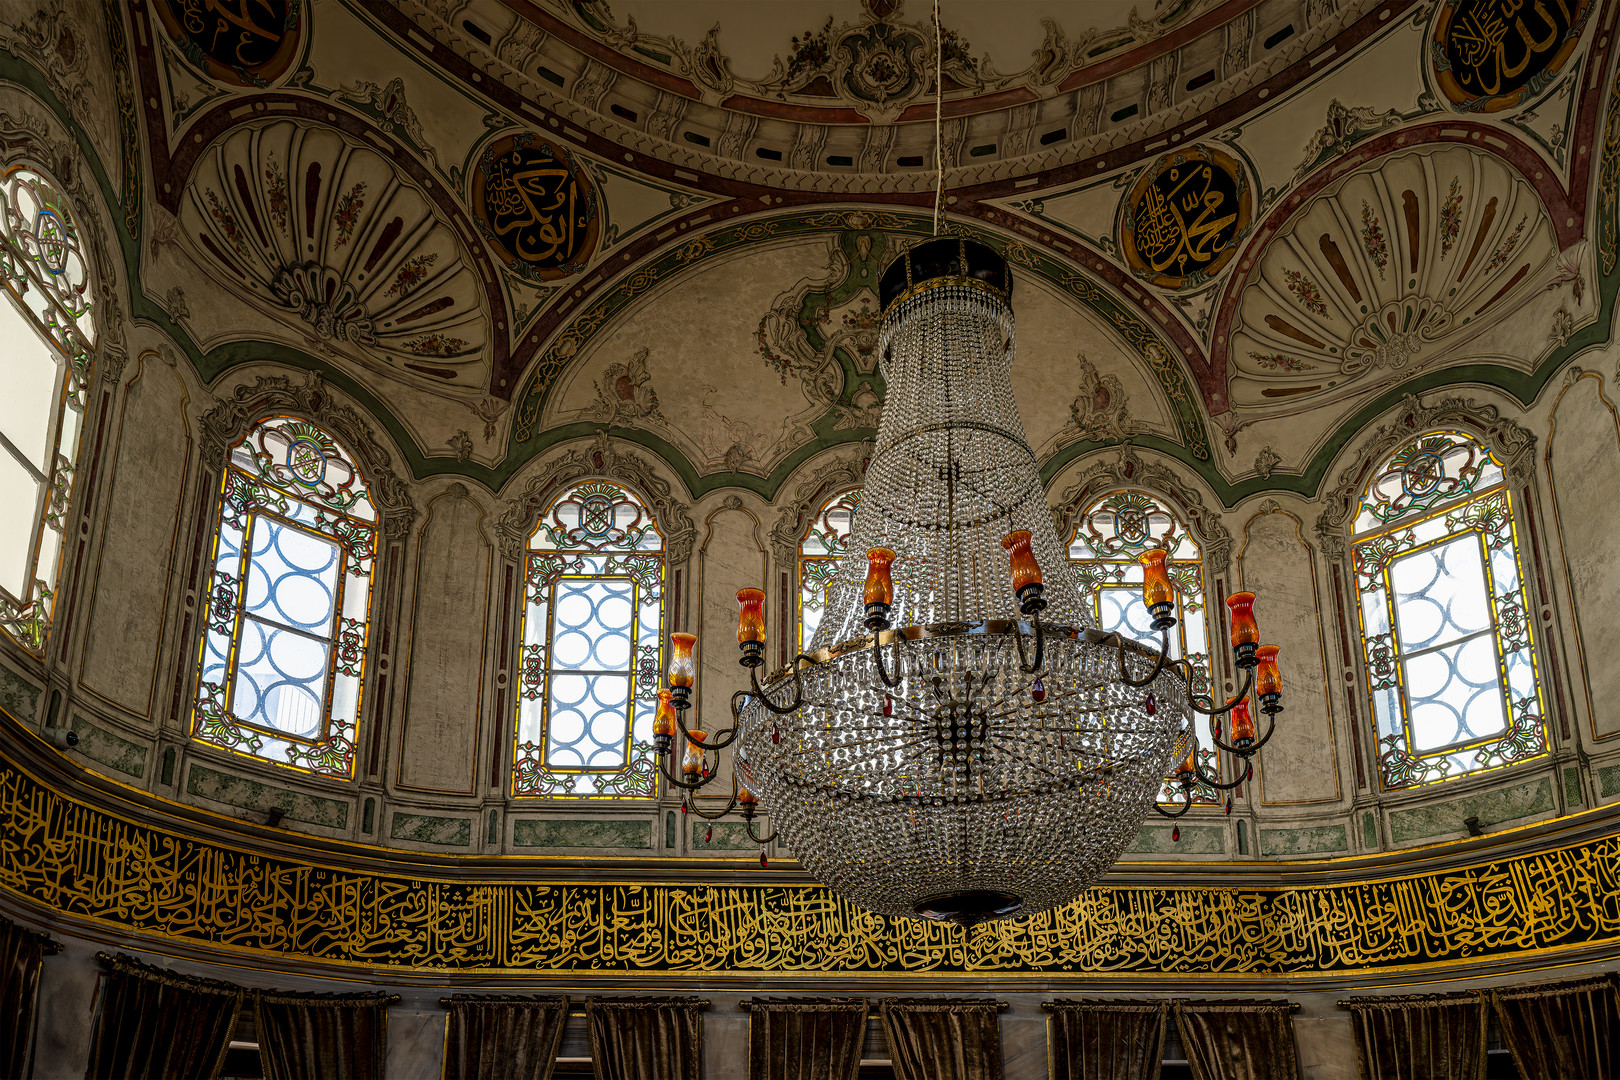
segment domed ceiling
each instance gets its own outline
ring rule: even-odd
[[[384,417],[416,476],[455,471],[495,489],[547,446],[606,429],[661,456],[696,493],[736,485],[770,496],[808,456],[870,437],[886,390],[873,356],[878,272],[900,247],[932,231],[936,152],[943,165],[943,224],[1004,249],[1020,277],[1017,394],[1049,476],[1086,449],[1128,437],[1195,467],[1224,499],[1264,486],[1311,492],[1354,421],[1465,366],[1472,376],[1532,394],[1560,349],[1598,326],[1614,255],[1584,240],[1596,173],[1612,9],[1570,0],[1500,24],[1483,1],[1233,0],[942,2],[943,52],[935,65],[932,6],[917,1],[281,0],[208,6],[159,0],[131,5],[113,41],[128,52],[135,84],[96,85],[88,8],[21,23],[15,40],[52,46],[57,82],[68,95],[111,94],[120,131],[87,129],[116,176],[144,295],[195,343],[194,363],[208,380],[256,355],[321,370]],[[945,106],[934,118],[936,65]]]

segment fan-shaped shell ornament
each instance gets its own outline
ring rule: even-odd
[[[1374,380],[1406,375],[1457,356],[1457,346],[1515,310],[1512,300],[1538,287],[1544,270],[1559,255],[1556,237],[1543,205],[1529,184],[1497,159],[1461,146],[1385,159],[1318,196],[1268,243],[1240,296],[1230,335],[1230,395],[1234,408],[1262,407],[1274,413],[1280,402],[1303,403]]]
[[[279,121],[262,126],[239,129],[209,149],[195,167],[178,215],[183,233],[206,261],[222,269],[218,278],[234,285],[255,304],[299,318],[316,337],[354,347],[345,351],[372,364],[432,385],[480,389],[487,384],[489,325],[472,259],[420,189],[402,179],[386,159],[332,130]]]

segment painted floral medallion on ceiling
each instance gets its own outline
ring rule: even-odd
[[[299,48],[301,26],[301,0],[156,0],[155,8],[162,25],[190,62],[218,82],[245,87],[266,87],[289,69]]]
[[[1230,156],[1211,147],[1198,147],[1169,154],[1154,162],[1134,185],[1123,207],[1120,229],[1122,249],[1129,267],[1139,276],[1160,287],[1174,291],[1201,284],[1224,269],[1251,225],[1252,196],[1244,169]]]
[[[423,192],[403,180],[386,159],[329,129],[284,119],[264,126],[238,128],[199,158],[177,216],[184,232],[201,256],[254,304],[296,315],[323,346],[431,386],[482,389],[488,382],[490,330],[474,263]]]
[[[484,148],[472,177],[472,203],[478,230],[511,270],[530,280],[552,281],[583,271],[598,243],[601,225],[597,193],[583,169],[566,149],[526,132],[501,138]]]
[[[1366,393],[1404,380],[1423,368],[1460,356],[1458,346],[1511,315],[1559,253],[1553,227],[1534,189],[1499,159],[1459,145],[1435,152],[1412,152],[1380,161],[1319,196],[1268,244],[1241,295],[1231,338],[1231,400],[1235,408],[1254,407],[1274,412],[1282,402],[1319,404],[1325,394]]]
[[[1547,87],[1557,77],[1575,51],[1591,8],[1591,0],[1446,0],[1437,16],[1429,52],[1442,93],[1461,112],[1494,112],[1514,107]]]

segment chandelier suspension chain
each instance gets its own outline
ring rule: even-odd
[[[934,0],[933,8],[936,50],[935,80],[936,84],[934,125],[935,148],[936,184],[934,207],[933,235],[937,236],[941,234],[943,200],[942,100],[943,68],[942,25],[940,19],[940,0]]]

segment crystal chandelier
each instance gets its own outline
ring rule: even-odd
[[[676,788],[701,790],[720,775],[711,755],[732,747],[732,794],[723,808],[708,811],[683,795],[683,808],[709,819],[739,811],[752,838],[761,803],[769,807],[776,831],[812,875],[852,902],[880,913],[966,923],[1032,914],[1070,901],[1113,864],[1152,809],[1172,818],[1188,812],[1198,783],[1230,790],[1249,776],[1248,758],[1270,738],[1281,695],[1275,646],[1260,647],[1250,593],[1231,596],[1233,649],[1245,682],[1235,698],[1218,706],[1193,694],[1193,667],[1169,656],[1176,598],[1165,550],[1143,553],[1144,597],[1160,640],[1150,645],[1098,630],[1054,527],[1033,453],[1018,415],[1009,379],[1014,346],[1010,270],[995,250],[973,240],[948,235],[921,242],[890,263],[879,284],[882,319],[878,350],[888,392],[846,558],[828,584],[824,617],[806,653],[761,683],[765,637],[764,592],[741,590],[738,643],[751,686],[732,695],[732,725],[710,734],[684,724],[696,675],[693,635],[672,634],[668,690],[661,692],[654,736],[665,776]],[[1209,715],[1215,744],[1242,761],[1239,778],[1226,783],[1201,768],[1191,725],[1195,714]],[[1160,786],[1172,771],[1180,791],[1173,809],[1159,804]],[[1259,734],[1248,701],[1252,691],[1268,719]],[[1220,739],[1224,713],[1231,742]]]

